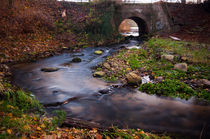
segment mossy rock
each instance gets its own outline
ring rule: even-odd
[[[126,74],[126,77],[128,84],[137,84],[141,82],[141,77],[135,73],[133,72],[129,72],[131,73]]]
[[[174,65],[174,69],[176,69],[182,71],[187,72],[188,67],[186,63],[179,63]]]
[[[95,54],[100,55],[104,52],[100,50],[98,50],[94,52]]]
[[[167,59],[165,60],[173,61],[174,59],[174,55],[165,54],[160,57],[163,59]]]
[[[46,72],[54,72],[59,70],[59,68],[53,67],[44,67],[46,68],[42,68],[41,71]]]
[[[93,73],[93,76],[96,77],[101,77],[105,76],[105,72],[101,71],[97,71]]]
[[[82,61],[81,58],[77,57],[76,57],[72,59],[72,62],[78,63]]]

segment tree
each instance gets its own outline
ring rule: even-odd
[[[183,4],[186,4],[186,0],[181,0],[182,5]]]
[[[13,0],[8,0],[9,9],[10,8],[14,7],[13,6]]]

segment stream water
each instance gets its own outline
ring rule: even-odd
[[[73,97],[79,97],[66,104],[55,107],[50,107],[46,109],[49,111],[56,109],[62,109],[67,112],[67,116],[100,123],[106,126],[115,125],[122,128],[140,128],[149,131],[161,132],[166,131],[170,133],[175,133],[198,137],[202,132],[202,137],[210,137],[210,105],[200,102],[193,98],[188,101],[176,98],[161,97],[154,95],[149,95],[128,87],[114,88],[110,88],[111,84],[92,76],[92,67],[97,66],[97,64],[104,61],[106,57],[119,50],[121,46],[132,46],[137,44],[137,41],[132,40],[127,44],[120,44],[111,46],[97,47],[90,47],[85,49],[78,53],[66,53],[56,56],[44,59],[34,63],[14,65],[14,81],[17,85],[32,92],[41,103],[46,104],[63,101]],[[42,72],[40,69],[45,67],[57,67],[61,70],[54,72]],[[73,63],[69,62],[75,57],[80,57],[83,61],[79,63]],[[99,91],[107,88],[111,89],[108,94],[100,94]],[[95,50],[102,50],[105,52],[101,55],[94,54]]]

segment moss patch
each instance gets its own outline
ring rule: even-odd
[[[150,94],[154,94],[166,96],[177,97],[189,99],[192,95],[193,96],[197,95],[196,91],[194,90],[190,87],[184,83],[178,80],[176,80],[166,79],[159,83],[154,84],[150,83],[140,85],[139,90],[142,91],[146,92]]]

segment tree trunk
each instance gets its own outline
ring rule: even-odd
[[[12,8],[13,6],[13,0],[8,0],[9,2],[8,1],[9,8]]]
[[[111,127],[107,127],[103,126],[98,123],[86,121],[84,120],[79,120],[81,119],[67,117],[64,121],[62,125],[60,126],[64,127],[68,127],[83,128],[91,129],[93,128],[97,128],[98,131],[111,130],[113,129]]]
[[[183,4],[186,4],[186,0],[181,0],[182,5]]]

